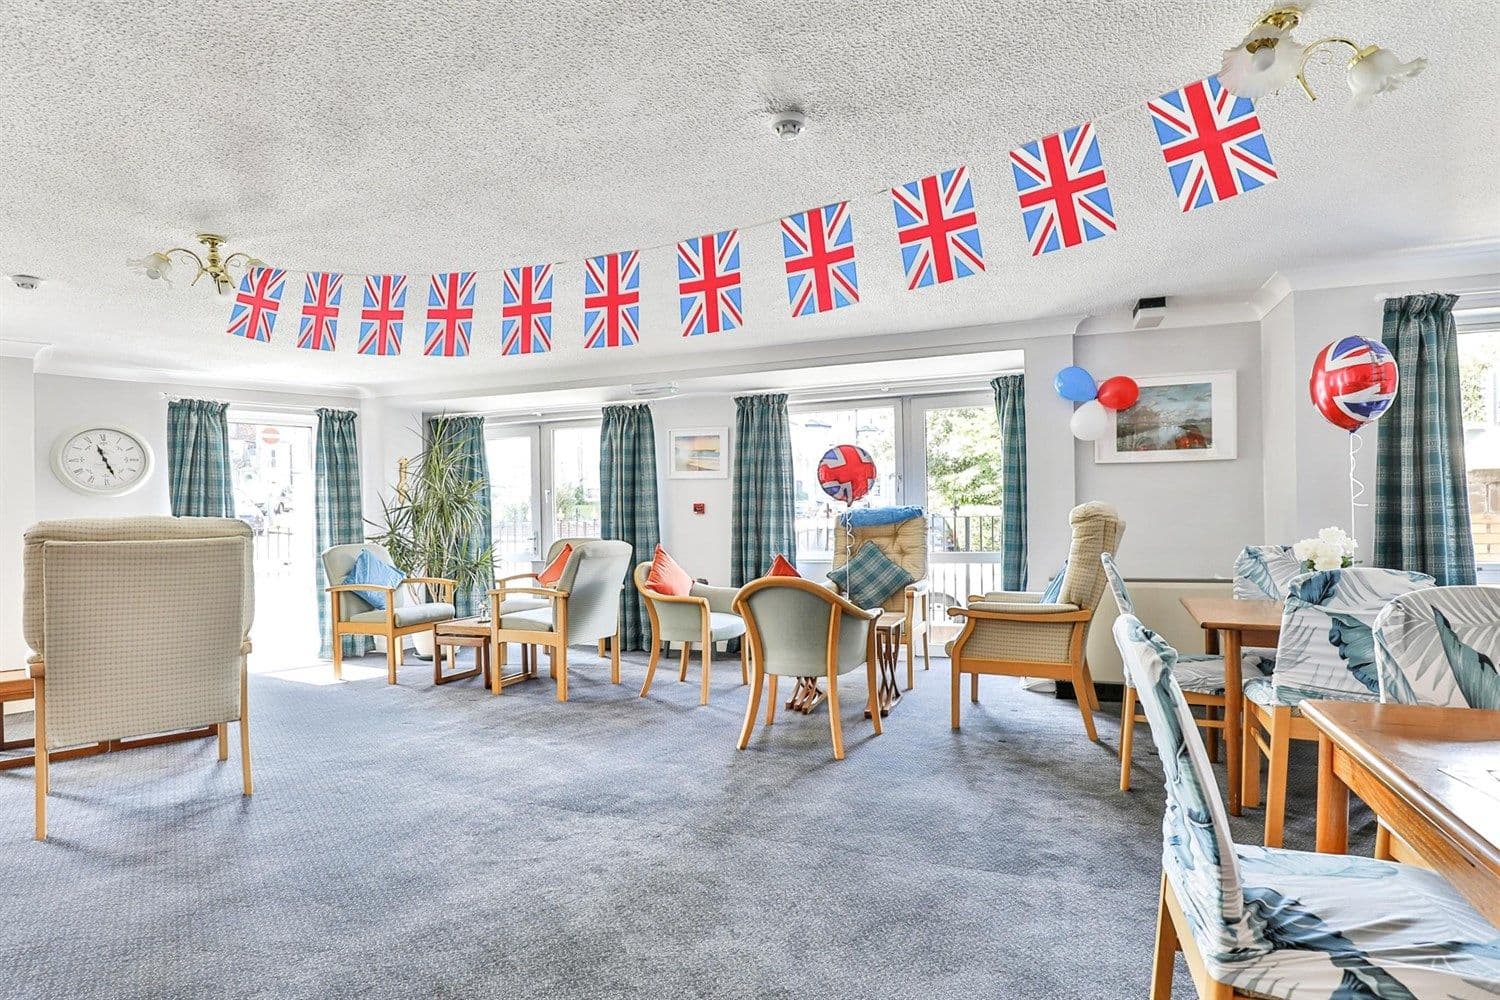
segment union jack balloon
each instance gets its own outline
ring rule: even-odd
[[[1332,424],[1352,433],[1380,418],[1395,400],[1399,382],[1398,369],[1390,350],[1381,342],[1350,335],[1328,345],[1317,354],[1309,382],[1310,398],[1321,414]]]
[[[876,476],[876,467],[869,453],[857,445],[844,444],[830,448],[824,455],[817,468],[818,481],[824,492],[834,499],[850,504],[866,495],[872,487]]]

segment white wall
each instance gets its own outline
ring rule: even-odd
[[[24,664],[27,651],[22,632],[22,534],[36,518],[34,482],[35,418],[31,358],[0,357],[0,669],[15,669]]]
[[[671,430],[721,427],[729,429],[731,459],[735,445],[733,438],[736,408],[731,395],[717,394],[660,400],[650,404],[656,434],[662,543],[692,576],[705,578],[717,585],[729,585],[731,568],[730,528],[732,520],[731,479],[671,479],[669,437]],[[694,515],[691,508],[696,501],[706,504],[705,514]],[[650,558],[650,553],[641,553],[642,558]]]

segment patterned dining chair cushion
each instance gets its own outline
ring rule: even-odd
[[[1284,609],[1274,669],[1268,692],[1264,684],[1248,683],[1244,694],[1262,704],[1295,706],[1306,698],[1377,701],[1379,694],[1372,627],[1377,616],[1390,601],[1410,592],[1433,586],[1435,580],[1426,574],[1379,568],[1355,567],[1302,574],[1292,580]]]
[[[906,569],[890,559],[873,540],[861,544],[847,564],[830,571],[827,575],[848,597],[851,602],[865,609],[881,607],[893,595],[915,582],[916,578]]]
[[[1300,561],[1296,559],[1291,546],[1279,545],[1246,546],[1235,559],[1233,570],[1233,595],[1235,599],[1284,601],[1292,579],[1304,572]]]
[[[1382,701],[1443,706],[1500,709],[1500,596],[1500,589],[1481,586],[1454,586],[1419,590],[1394,599],[1377,617],[1374,625],[1375,657]]]
[[[1500,934],[1438,875],[1419,868],[1355,856],[1326,855],[1235,845],[1202,740],[1188,738],[1193,719],[1174,676],[1176,651],[1132,616],[1121,615],[1113,631],[1128,673],[1132,674],[1163,766],[1167,798],[1163,824],[1165,874],[1212,978],[1249,995],[1314,1000],[1349,1000],[1353,998],[1484,997],[1500,995]]]
[[[1174,675],[1182,689],[1186,692],[1221,696],[1225,690],[1225,670],[1222,656],[1209,654],[1186,655],[1178,654],[1174,666]],[[1108,553],[1102,553],[1100,559],[1111,590],[1122,614],[1135,615],[1134,605],[1123,578],[1112,556]],[[1248,650],[1242,661],[1249,667],[1252,661]],[[1133,684],[1128,670],[1125,675],[1126,686]]]

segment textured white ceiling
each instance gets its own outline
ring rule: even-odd
[[[880,189],[959,162],[971,165],[989,271],[982,276],[911,294],[903,288],[888,197],[867,197],[853,206],[863,302],[828,316],[789,319],[774,230],[745,232],[746,325],[741,331],[685,343],[678,335],[671,249],[643,257],[642,343],[628,353],[669,373],[765,346],[1106,310],[1145,293],[1245,293],[1274,271],[1384,250],[1500,236],[1494,53],[1500,45],[1500,6],[1491,0],[1430,3],[1321,0],[1302,34],[1344,34],[1432,60],[1423,78],[1361,111],[1350,108],[1334,56],[1313,73],[1326,96],[1313,105],[1291,90],[1262,102],[1261,115],[1282,180],[1263,190],[1184,216],[1178,210],[1143,107],[1099,127],[1121,231],[1082,247],[1034,260],[1025,241],[1004,156],[1014,145],[1204,76],[1259,10],[1233,0],[1162,0],[1156,3],[837,2],[806,4],[737,0],[637,6],[594,0],[525,4],[369,2],[186,4],[125,1],[11,3],[0,47],[0,190],[0,271],[42,274],[48,282],[34,294],[0,286],[0,339],[50,342],[57,362],[124,360],[153,369],[290,384],[356,384],[387,392],[482,375],[496,386],[535,386],[617,360],[582,348],[579,264],[559,267],[553,356],[500,358],[497,292],[483,293],[473,359],[423,359],[414,321],[401,359],[355,357],[348,290],[343,338],[332,356],[294,350],[295,308],[288,309],[269,348],[225,336],[228,302],[201,288],[167,288],[126,271],[123,260],[215,228],[266,260],[295,269],[428,272],[462,266],[485,269],[662,243]],[[770,135],[767,108],[789,103],[807,108],[809,129],[791,144]]]

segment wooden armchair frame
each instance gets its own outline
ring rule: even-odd
[[[550,673],[557,683],[557,701],[568,701],[568,607],[569,591],[559,588],[506,586],[510,581],[530,579],[537,580],[536,574],[517,574],[500,580],[490,593],[492,611],[491,639],[496,659],[491,671],[491,691],[497,696],[501,691],[501,675],[507,659],[507,643],[516,642],[530,648],[542,647],[546,649],[551,667]],[[553,626],[551,632],[501,628],[503,615],[498,611],[508,594],[527,594],[545,598],[550,602]],[[620,659],[618,631],[608,642],[611,656],[611,683],[620,684]],[[534,655],[531,660],[534,670],[535,660]]]
[[[339,584],[327,587],[325,592],[330,594],[333,668],[335,678],[342,680],[342,637],[348,635],[361,635],[385,638],[387,649],[388,684],[397,684],[397,670],[403,660],[402,638],[416,633],[432,631],[434,622],[427,622],[398,627],[395,622],[395,593],[401,587],[411,584],[420,584],[437,590],[441,603],[453,603],[457,584],[454,579],[419,576],[405,578],[395,587],[370,584]],[[385,622],[356,622],[345,619],[339,595],[346,592],[369,591],[383,591],[386,597]]]
[[[651,648],[647,671],[639,697],[647,697],[660,659],[662,644],[660,623],[655,603],[697,605],[700,620],[701,680],[700,705],[709,704],[710,677],[713,646],[711,623],[711,606],[708,597],[688,595],[667,595],[646,586],[638,566],[634,574],[635,585],[643,597],[650,623],[651,635]],[[693,646],[693,642],[683,642],[679,672],[679,682],[686,682]],[[749,684],[749,642],[742,640],[740,654],[742,683]]]

